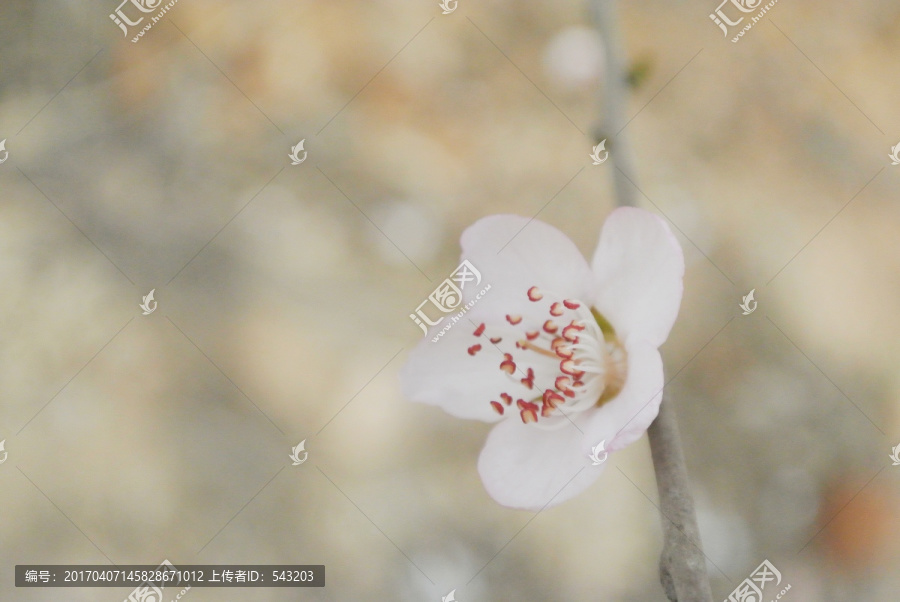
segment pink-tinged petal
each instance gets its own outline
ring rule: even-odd
[[[548,292],[567,298],[583,298],[590,293],[592,278],[590,267],[574,243],[559,230],[541,221],[513,215],[493,215],[481,219],[464,231],[461,237],[462,258],[469,260],[482,275],[482,282],[476,286],[469,282],[463,292],[467,302],[488,284],[492,287],[472,309],[481,317],[487,313],[492,319],[497,312],[502,320],[508,313],[513,319],[521,315],[545,316],[549,305],[548,300],[540,301],[539,297]],[[539,301],[533,303],[528,296]]]
[[[596,286],[593,296],[595,306],[609,321],[622,339],[637,334],[658,346],[666,340],[679,311],[683,289],[684,261],[682,249],[664,220],[647,211],[630,207],[623,207],[613,211],[605,221],[592,264]]]
[[[628,357],[628,373],[625,384],[619,394],[614,398],[595,410],[590,410],[585,425],[581,427],[585,434],[585,444],[581,452],[589,452],[591,446],[604,440],[608,443],[604,448],[611,452],[620,450],[641,437],[658,414],[659,405],[663,395],[664,376],[662,359],[655,345],[632,336],[625,344]]]
[[[571,424],[554,430],[543,429],[533,424],[524,424],[518,419],[510,419],[495,425],[489,435],[478,461],[478,469],[484,485],[490,496],[499,503],[509,507],[534,510],[556,505],[573,497],[583,491],[598,478],[605,465],[593,466],[587,454],[582,451],[582,436]]]
[[[461,418],[495,422],[501,418],[489,402],[501,400],[501,393],[506,393],[514,397],[528,397],[531,393],[520,381],[524,374],[507,374],[499,367],[505,360],[504,354],[494,345],[484,345],[472,355],[472,342],[479,339],[473,338],[471,324],[460,321],[435,342],[432,342],[433,335],[422,340],[410,353],[400,372],[401,387],[404,395],[408,400],[441,407],[450,414]],[[489,324],[486,331],[492,331]]]

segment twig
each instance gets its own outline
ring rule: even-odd
[[[706,569],[706,561],[702,551],[699,531],[675,414],[669,399],[664,397],[657,417],[648,429],[648,434],[657,482],[663,526],[664,542],[660,560],[660,579],[668,599],[673,602],[712,602],[712,595]],[[604,117],[597,135],[597,141],[607,138],[617,202],[621,206],[634,206],[637,202],[633,182],[636,177],[632,153],[627,136],[620,131],[624,128],[628,85],[623,47],[619,27],[615,0],[589,0],[592,12],[605,45],[605,81],[602,111]]]
[[[619,26],[615,0],[589,0],[595,22],[603,40],[605,52],[605,79],[599,111],[603,118],[595,135],[598,142],[603,139],[607,139],[607,148],[610,154],[610,162],[615,169],[613,173],[615,196],[619,206],[636,206],[635,186],[628,179],[636,177],[632,151],[628,137],[620,132],[626,123],[625,117],[628,91],[628,83],[624,52]]]
[[[657,417],[648,429],[648,434],[659,494],[664,536],[664,545],[660,560],[660,579],[669,600],[673,602],[712,602],[712,595],[706,569],[706,560],[702,551],[699,531],[676,419],[670,400],[664,398]]]

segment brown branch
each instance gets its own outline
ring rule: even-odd
[[[669,600],[673,602],[712,602],[712,596],[706,569],[706,559],[702,551],[699,531],[675,414],[671,401],[665,397],[659,408],[659,414],[648,430],[648,434],[657,482],[663,526],[664,544],[660,560],[660,579]]]
[[[657,417],[648,430],[659,496],[663,527],[664,542],[660,560],[660,579],[669,600],[673,602],[712,602],[712,596],[691,492],[675,414],[669,399],[664,397]],[[604,117],[597,135],[597,141],[606,138],[612,166],[616,199],[619,206],[634,206],[636,199],[634,181],[636,177],[629,140],[621,131],[624,127],[628,80],[615,0],[590,0],[591,9],[605,46],[605,82],[601,113]]]

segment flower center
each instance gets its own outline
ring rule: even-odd
[[[505,315],[509,328],[501,328],[485,337],[496,347],[512,334],[517,352],[503,354],[504,358],[499,367],[513,382],[518,381],[534,394],[514,400],[523,423],[542,423],[548,426],[561,426],[567,421],[565,416],[600,406],[617,396],[624,385],[627,374],[627,355],[612,326],[598,311],[577,300],[563,299],[532,286],[526,292],[529,301],[543,306],[549,317],[539,326],[530,315],[528,324],[520,315]],[[492,408],[502,416],[513,401],[513,394],[502,392],[499,400],[490,401]],[[481,323],[473,333],[477,339],[486,333],[486,325]],[[469,355],[475,356],[483,347],[478,343],[468,348]]]

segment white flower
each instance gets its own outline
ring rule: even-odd
[[[486,216],[467,229],[461,237],[462,257],[475,265],[492,289],[465,316],[472,324],[458,324],[435,344],[428,335],[410,355],[400,374],[405,396],[414,401],[439,406],[454,416],[497,423],[490,433],[477,463],[486,490],[499,504],[534,510],[559,503],[583,491],[600,475],[606,464],[592,465],[591,449],[605,439],[607,452],[614,453],[640,437],[658,413],[663,387],[663,367],[658,347],[666,340],[679,310],[683,287],[684,262],[681,248],[665,222],[653,214],[633,207],[614,210],[605,222],[591,266],[563,233],[540,221],[509,215]]]

